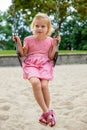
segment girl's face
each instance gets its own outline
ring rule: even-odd
[[[47,22],[46,20],[42,19],[38,20],[35,20],[34,27],[34,34],[37,38],[41,39],[46,38],[48,29]]]

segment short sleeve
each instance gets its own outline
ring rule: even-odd
[[[53,46],[53,38],[51,37],[50,36],[51,46]]]
[[[28,49],[28,44],[29,42],[27,38],[24,38],[24,47]]]

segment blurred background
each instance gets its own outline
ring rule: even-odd
[[[30,25],[33,18],[37,12],[42,12],[46,13],[50,16],[52,23],[55,29],[58,26],[62,40],[61,41],[60,50],[68,50],[83,51],[87,51],[87,0],[25,0],[9,0],[3,1],[5,0],[0,0],[0,52],[2,52],[2,50],[9,50],[13,52],[11,53],[14,53],[15,47],[12,40],[12,34],[17,33],[20,37],[23,42],[24,37],[31,35],[32,32],[30,30]],[[6,6],[6,7],[4,6],[5,4]]]

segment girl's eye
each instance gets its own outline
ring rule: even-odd
[[[45,28],[45,25],[39,26],[40,25],[35,25],[36,28]]]
[[[39,25],[36,25],[36,28],[39,28]]]
[[[44,24],[42,27],[43,28],[45,28]]]

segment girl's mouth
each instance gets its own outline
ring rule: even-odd
[[[37,33],[41,33],[43,32],[39,32]]]

